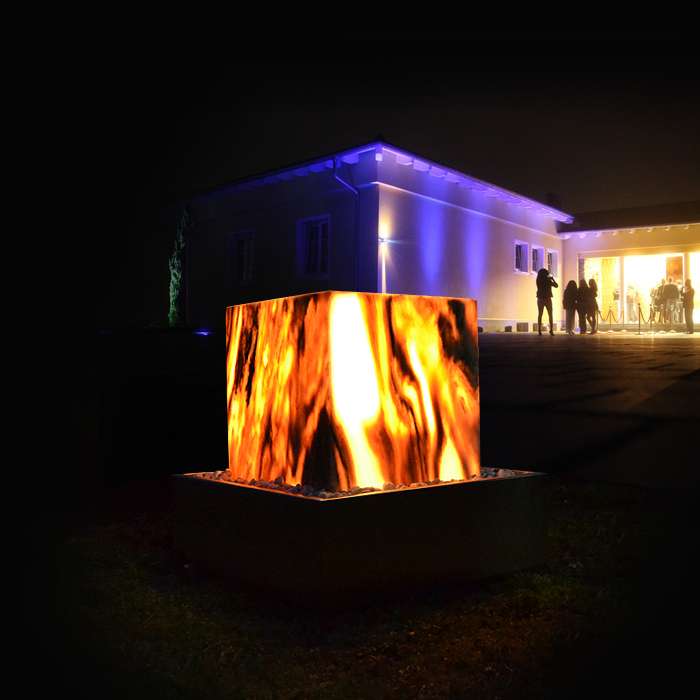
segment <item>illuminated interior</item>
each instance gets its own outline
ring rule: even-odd
[[[638,309],[641,305],[642,321],[649,322],[652,290],[660,284],[661,280],[671,278],[680,285],[684,283],[686,276],[684,270],[684,257],[682,253],[598,257],[588,257],[580,259],[579,269],[583,271],[586,280],[595,279],[599,289],[598,302],[602,316],[607,319],[608,313],[612,311],[612,322],[638,323]],[[700,278],[700,253],[689,253],[690,263],[690,277]],[[698,312],[696,308],[693,318],[698,319]],[[693,273],[694,266],[697,271]]]
[[[689,255],[689,273],[688,277],[692,282],[693,288],[696,289],[700,286],[700,251],[696,252],[691,252]],[[700,323],[700,300],[696,291],[695,305],[694,308],[693,319],[695,323]]]
[[[625,321],[630,322],[638,322],[637,306],[641,305],[642,319],[648,321],[651,304],[651,291],[660,284],[662,280],[667,279],[667,270],[668,258],[675,262],[680,256],[681,266],[681,272],[679,278],[682,277],[682,256],[650,255],[639,255],[624,257],[625,307]]]
[[[226,314],[229,475],[233,480],[262,480],[307,485],[332,491],[364,487],[469,479],[479,476],[479,414],[477,312],[475,300],[432,297],[341,292],[323,292],[229,307]]]
[[[598,257],[596,258],[586,258],[584,262],[584,275],[586,280],[594,279],[598,287],[598,304],[603,318],[608,318],[608,314],[612,311],[612,319],[620,319],[619,287],[620,271],[620,259],[616,257]]]

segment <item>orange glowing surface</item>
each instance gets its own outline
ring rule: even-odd
[[[284,482],[340,491],[358,486],[382,488],[385,483],[410,483],[474,478],[480,474],[478,360],[476,301],[466,299],[343,292],[322,292],[230,307],[226,310],[229,477],[273,481],[281,477]]]

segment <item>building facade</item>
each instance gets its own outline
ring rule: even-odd
[[[195,224],[188,246],[188,322],[199,327],[222,327],[226,305],[329,289],[465,297],[477,299],[479,323],[485,330],[529,330],[536,319],[535,274],[546,266],[557,280],[599,277],[606,300],[616,274],[618,300],[637,269],[626,257],[653,255],[683,256],[683,276],[695,269],[700,245],[700,226],[697,221],[653,226],[650,232],[635,229],[634,234],[600,228],[586,229],[564,212],[407,152],[385,142],[374,142],[255,177],[194,198],[189,204]],[[555,322],[561,317],[561,287],[554,292]]]
[[[681,287],[686,279],[692,279],[694,287],[700,285],[700,201],[578,215],[574,223],[562,226],[564,264],[563,273],[565,279],[595,279],[599,289],[599,306],[603,317],[614,323],[624,324],[647,323],[651,315],[651,292],[663,280],[672,280]],[[696,303],[693,320],[700,323],[700,303]]]

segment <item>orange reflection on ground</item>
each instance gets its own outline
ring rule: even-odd
[[[471,478],[479,475],[479,409],[476,304],[474,300],[345,292],[323,292],[230,307],[226,314],[229,470],[231,479],[281,480],[331,490],[347,490],[356,486],[381,488],[385,483],[410,483]]]

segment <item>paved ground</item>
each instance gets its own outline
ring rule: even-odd
[[[594,479],[661,487],[698,485],[700,469],[700,335],[611,333],[582,336],[490,333],[480,334],[480,357],[482,424],[482,463],[486,466],[524,468],[558,473],[567,472]]]
[[[663,333],[638,335],[633,332],[602,332],[583,336],[489,333],[480,334],[482,464],[583,475],[590,478],[657,486],[684,486],[698,482],[700,460],[700,334]],[[226,461],[225,360],[221,336],[199,338],[189,335],[143,334],[102,338],[76,347],[76,369],[65,374],[74,379],[66,392],[73,404],[74,442],[68,468],[58,471],[56,485],[75,501],[80,490],[104,481],[152,478],[180,471],[223,467]]]

